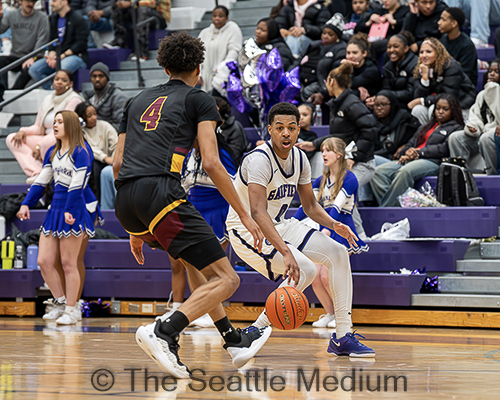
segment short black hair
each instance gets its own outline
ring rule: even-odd
[[[220,116],[225,120],[231,115],[231,107],[229,103],[224,98],[217,96],[213,96],[217,106],[218,107]]]
[[[276,115],[291,115],[296,117],[297,125],[300,119],[300,114],[297,107],[290,103],[282,102],[274,105],[270,110],[268,116],[268,124],[271,126],[274,121]]]
[[[185,32],[178,34],[173,34],[162,39],[157,54],[157,62],[161,67],[174,73],[193,72],[204,60],[204,55],[205,47],[202,41],[198,38],[191,36]]]
[[[229,16],[229,12],[228,8],[222,5],[218,5],[220,6],[216,6],[212,11],[212,13],[217,10],[222,10],[225,14],[226,18],[230,17]]]
[[[86,122],[87,122],[87,118],[86,111],[89,107],[95,107],[90,103],[85,101],[78,104],[75,109],[75,113]]]

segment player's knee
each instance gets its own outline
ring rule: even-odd
[[[326,287],[329,287],[329,276],[328,271],[326,268],[322,268],[322,269],[319,274],[322,285]]]
[[[233,292],[230,294],[234,293],[239,286],[240,284],[240,278],[237,273],[233,270],[233,272],[229,278],[227,279],[228,285],[230,289]]]

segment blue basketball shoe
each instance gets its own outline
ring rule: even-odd
[[[375,357],[375,351],[359,342],[356,336],[366,339],[363,336],[355,333],[348,332],[345,336],[339,339],[336,338],[336,333],[333,333],[328,346],[327,352],[333,354],[337,356],[341,356],[343,355],[351,357]]]

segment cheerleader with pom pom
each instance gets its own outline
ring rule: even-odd
[[[41,227],[38,262],[44,279],[51,291],[54,298],[62,304],[66,302],[64,313],[56,320],[56,324],[69,325],[77,323],[75,316],[75,307],[80,287],[80,275],[78,271],[78,256],[85,236],[93,237],[95,233],[92,216],[87,209],[84,190],[88,182],[88,173],[91,168],[91,157],[82,136],[80,122],[77,115],[71,111],[59,111],[54,118],[54,134],[56,138],[56,144],[47,151],[44,160],[42,171],[31,187],[17,215],[20,220],[29,219],[30,215],[29,208],[34,206],[43,194],[44,188],[54,180],[54,193],[51,205]],[[54,266],[60,255],[66,283],[66,293],[64,292],[60,277]]]

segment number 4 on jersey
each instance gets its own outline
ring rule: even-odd
[[[153,101],[141,116],[140,122],[146,124],[144,130],[147,131],[155,130],[157,128],[161,115],[162,108],[168,96],[162,96]]]

